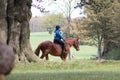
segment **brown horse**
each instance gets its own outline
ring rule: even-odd
[[[42,54],[40,58],[43,59],[45,56],[47,61],[49,59],[48,54],[50,54],[54,56],[60,56],[62,60],[66,60],[66,56],[67,58],[68,53],[70,53],[70,47],[72,47],[73,46],[78,52],[79,48],[79,41],[78,40],[80,39],[76,38],[68,38],[66,39],[65,40],[66,44],[65,49],[65,54],[62,58],[62,49],[60,45],[58,44],[56,44],[50,41],[47,41],[43,42],[39,45],[38,46],[35,51],[35,53],[38,57],[39,55],[40,49],[42,52]]]

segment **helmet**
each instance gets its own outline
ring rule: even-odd
[[[57,30],[61,28],[59,25],[55,25],[57,26],[55,27]]]

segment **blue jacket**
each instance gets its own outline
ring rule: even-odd
[[[54,40],[64,39],[62,35],[62,31],[61,30],[57,30],[53,32],[55,33]]]

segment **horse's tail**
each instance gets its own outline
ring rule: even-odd
[[[39,45],[36,49],[34,53],[35,53],[38,57],[40,52],[41,47],[40,46],[42,45]]]

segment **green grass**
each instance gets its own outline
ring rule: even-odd
[[[79,71],[75,72],[74,71],[72,72],[57,72],[43,73],[38,72],[30,73],[18,73],[11,75],[12,78],[9,77],[6,79],[11,80],[119,80],[120,79],[119,74],[120,76],[120,72],[77,72]]]
[[[71,60],[73,61],[68,61],[64,62],[60,61],[44,61],[40,63],[29,63],[31,64],[25,63],[20,63],[16,65],[11,75],[7,76],[6,79],[7,80],[119,80],[120,78],[120,62],[116,61],[107,61],[100,63],[96,61],[90,60]]]
[[[10,75],[6,77],[6,80],[120,80],[120,61],[107,61],[101,62],[101,63],[94,60],[90,60],[91,57],[93,57],[93,55],[97,55],[97,48],[93,46],[81,45],[80,46],[80,51],[77,52],[75,49],[71,48],[71,54],[74,55],[74,59],[73,57],[71,61],[67,60],[65,62],[60,59],[60,58],[52,56],[50,56],[50,60],[48,61],[44,60],[40,60],[42,61],[38,63],[17,63],[15,66],[15,67]],[[31,33],[30,40],[33,51],[34,51],[37,46],[42,42],[48,40],[52,41],[53,37],[53,35],[49,35],[48,33],[44,32],[40,33]]]
[[[17,66],[16,64],[14,70],[13,71],[17,73],[18,72],[30,72],[34,71],[32,72],[36,71],[35,72],[39,71],[39,72],[58,71],[69,71],[73,70],[78,71],[76,70],[81,71],[120,71],[120,62],[118,61],[105,61],[100,63],[100,62],[93,60],[86,60],[80,59],[82,60],[78,59],[80,60],[76,60],[64,61],[66,62],[62,61],[48,61],[44,60],[39,63],[18,63]]]

